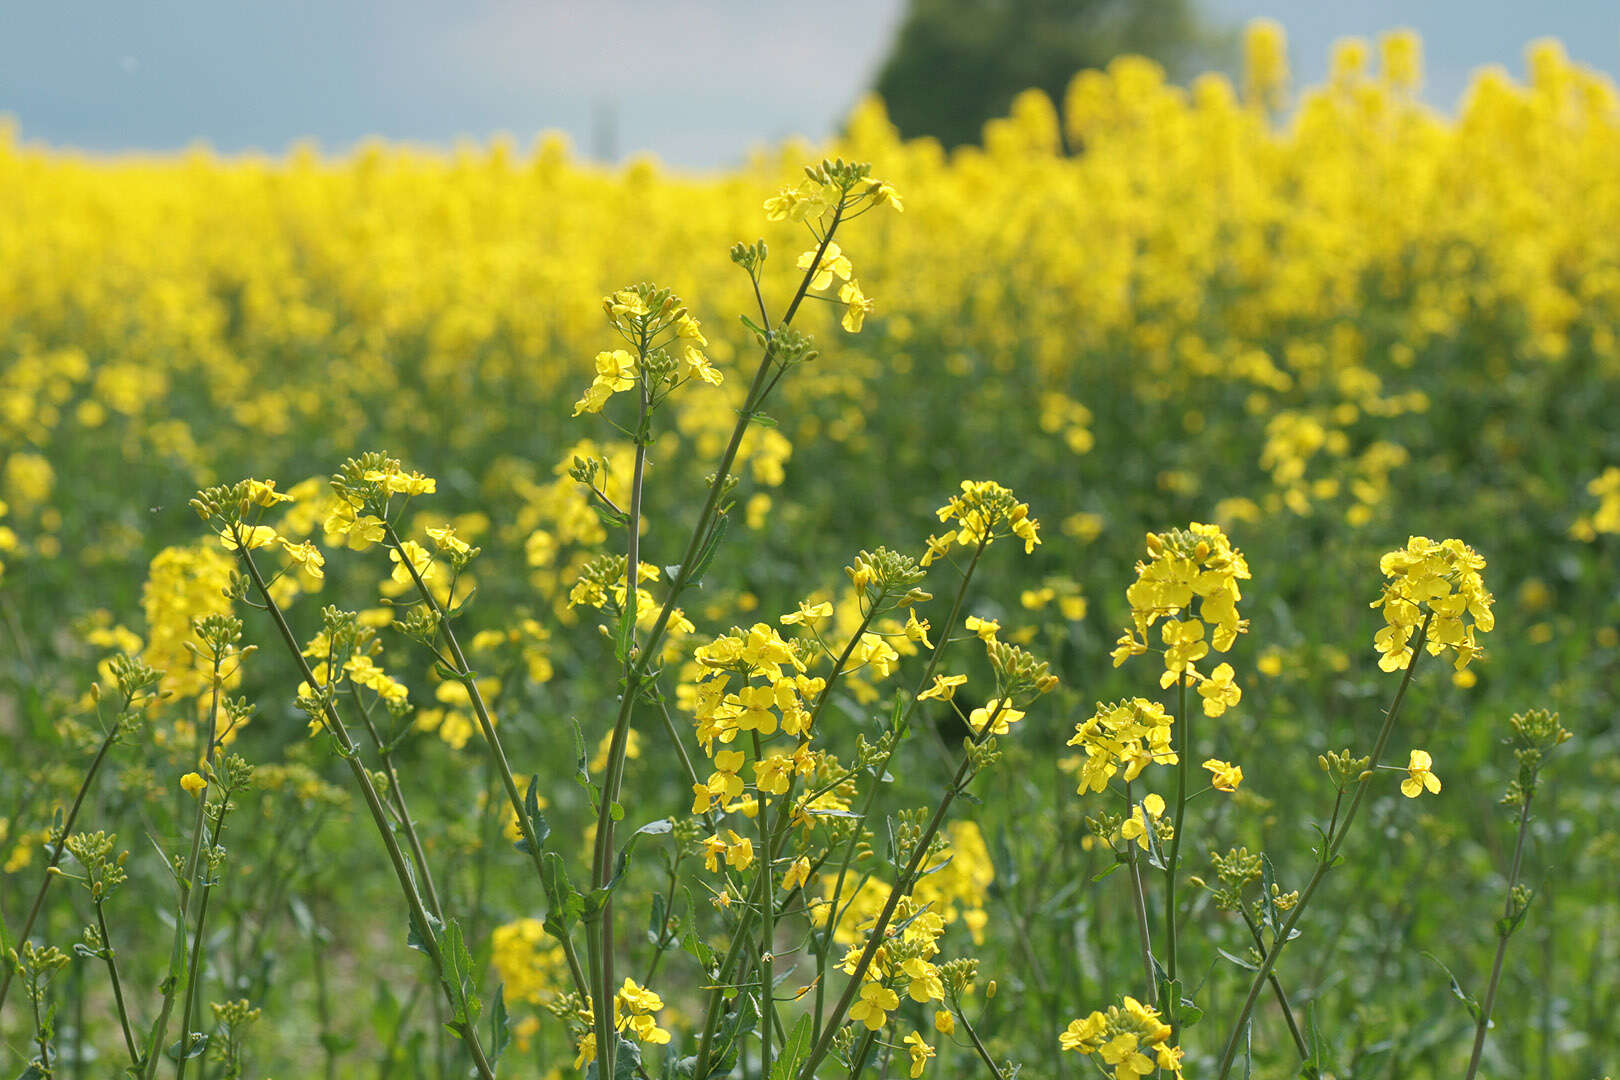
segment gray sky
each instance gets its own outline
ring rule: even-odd
[[[97,150],[173,149],[201,139],[223,150],[280,149],[301,136],[338,150],[369,134],[437,144],[509,131],[525,144],[540,130],[566,130],[584,153],[600,145],[602,115],[613,116],[613,144],[621,157],[642,149],[685,167],[719,167],[740,160],[752,146],[793,134],[825,136],[869,84],[903,9],[903,0],[820,0],[812,5],[761,0],[269,0],[0,0],[0,112],[15,116],[26,139]],[[1522,46],[1540,35],[1560,36],[1575,57],[1612,73],[1620,70],[1620,11],[1612,0],[1355,0],[1203,0],[1212,18],[1238,23],[1253,15],[1272,15],[1288,28],[1296,77],[1319,78],[1334,38],[1411,25],[1425,36],[1430,101],[1450,107],[1474,66],[1493,61],[1522,72]]]

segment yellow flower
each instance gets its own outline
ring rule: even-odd
[[[896,993],[877,982],[868,982],[861,987],[858,1001],[851,1007],[848,1015],[852,1020],[864,1023],[869,1030],[875,1031],[881,1029],[887,1021],[887,1013],[898,1008],[899,999]]]
[[[1203,762],[1202,767],[1210,771],[1212,775],[1212,785],[1215,789],[1225,792],[1232,792],[1241,784],[1243,777],[1241,766],[1231,764],[1219,759],[1210,758]]]
[[[969,726],[977,733],[982,735],[988,723],[990,733],[998,735],[1007,734],[1011,724],[1023,719],[1026,713],[1012,707],[998,698],[991,698],[984,707],[973,710],[969,717]]]
[[[1233,670],[1230,664],[1224,662],[1216,666],[1213,672],[1199,683],[1198,692],[1203,698],[1203,707],[1206,714],[1211,717],[1221,716],[1229,707],[1237,704],[1241,698],[1241,690],[1233,681]]]
[[[917,620],[914,607],[907,610],[907,619],[904,629],[906,637],[911,641],[919,643],[927,648],[934,648],[934,643],[928,638],[929,622],[925,620]]]
[[[284,537],[276,537],[286,554],[302,570],[317,579],[324,578],[324,556],[310,540],[295,544]]]
[[[1401,782],[1401,791],[1407,798],[1417,798],[1425,789],[1432,794],[1440,793],[1442,786],[1440,780],[1432,771],[1432,760],[1429,754],[1423,750],[1413,749],[1410,753],[1407,778]]]
[[[904,1039],[910,1058],[909,1077],[915,1080],[923,1075],[927,1061],[935,1055],[935,1051],[923,1038],[919,1032],[913,1032]]]
[[[804,252],[796,262],[799,270],[809,270],[814,262],[816,267],[809,289],[818,291],[829,286],[835,275],[846,282],[851,280],[853,270],[850,261],[842,252],[837,243],[828,243],[818,263],[816,249]]]
[[[1132,811],[1132,816],[1125,821],[1121,828],[1121,836],[1128,841],[1134,840],[1144,851],[1149,849],[1148,829],[1162,816],[1166,808],[1163,798],[1155,793],[1149,793]]]
[[[998,621],[991,619],[983,619],[969,614],[964,620],[964,627],[970,632],[975,634],[983,641],[987,643],[995,640],[1000,628]]]
[[[221,545],[228,551],[237,551],[239,547],[250,550],[268,547],[280,539],[272,527],[264,525],[249,526],[241,525],[220,530]]]
[[[180,787],[192,796],[197,798],[207,786],[207,781],[199,774],[195,772],[190,772],[183,775],[180,780]]]
[[[1428,626],[1423,645],[1435,657],[1450,649],[1455,655],[1454,668],[1460,671],[1481,653],[1475,635],[1494,628],[1493,598],[1484,586],[1480,572],[1486,566],[1484,558],[1456,538],[1439,542],[1413,535],[1404,548],[1383,555],[1379,569],[1390,579],[1379,598],[1369,606],[1382,609],[1387,624],[1375,634],[1374,646],[1381,655],[1379,665],[1385,671],[1403,670],[1413,659],[1412,639],[1425,622]]]
[[[935,674],[933,685],[916,696],[918,700],[936,699],[941,700],[952,700],[955,688],[966,683],[967,675],[941,675]]]
[[[784,891],[791,891],[806,884],[811,867],[809,859],[804,856],[800,856],[791,863],[782,881],[782,887]]]
[[[833,605],[829,602],[812,603],[808,600],[801,601],[796,611],[779,617],[779,622],[785,625],[791,625],[804,623],[829,616],[833,613]]]
[[[840,324],[847,332],[858,333],[862,328],[865,317],[873,311],[876,303],[864,295],[857,281],[851,280],[840,288],[839,300],[847,305]]]
[[[951,1012],[944,1010],[937,1010],[934,1015],[934,1028],[943,1035],[952,1035],[955,1030],[955,1017]]]
[[[414,540],[406,540],[400,545],[410,562],[410,568],[401,560],[400,549],[389,549],[390,560],[395,564],[391,574],[392,580],[402,585],[411,585],[415,583],[410,570],[412,566],[425,583],[433,579],[432,553]]]

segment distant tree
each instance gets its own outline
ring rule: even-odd
[[[1201,64],[1220,64],[1229,46],[1225,36],[1204,26],[1191,0],[908,0],[907,12],[877,78],[875,90],[885,100],[891,119],[905,137],[934,136],[948,147],[979,141],[984,121],[1005,114],[1017,92],[1039,87],[1060,104],[1066,86],[1078,70],[1103,66],[1116,55],[1134,52],[1160,61],[1174,77],[1190,74]]]

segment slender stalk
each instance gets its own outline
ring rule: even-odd
[[[185,988],[179,1056],[176,1067],[176,1080],[183,1080],[190,1057],[192,1042],[191,1026],[197,994],[202,980],[200,969],[201,952],[213,882],[203,879],[199,890],[199,903],[187,967],[187,980]],[[226,814],[222,804],[209,845],[210,850],[217,847]],[[228,799],[230,793],[227,789],[223,795]],[[160,1047],[162,1042],[161,1036],[158,1041]],[[154,1062],[158,1056],[154,1053]]]
[[[1298,1025],[1285,992],[1276,974],[1273,972],[1267,977],[1276,999],[1282,1011],[1293,1042],[1302,1060],[1309,1059],[1310,1052]],[[1253,922],[1249,913],[1245,910],[1242,914],[1259,954],[1263,957],[1267,951],[1258,927]]]
[[[1527,834],[1532,794],[1527,790],[1523,797],[1514,854],[1508,884],[1508,896],[1504,908],[1504,922],[1499,934],[1499,939],[1486,992],[1477,1021],[1470,1061],[1464,1080],[1473,1080],[1480,1065],[1486,1033],[1490,1025],[1495,998],[1499,986],[1507,948],[1513,929],[1508,921],[1513,918],[1514,902],[1513,893],[1518,884]]]
[[[775,357],[773,330],[707,495],[668,593],[643,645],[627,661],[624,686],[610,750],[599,818],[592,880],[602,888],[611,852],[611,807],[617,796],[617,781],[622,778],[624,730],[654,658],[680,595],[691,581],[694,564],[709,537],[728,478],[745,433],[768,390],[767,380]],[[843,216],[844,207],[841,201],[777,329],[789,326],[809,289],[821,259]],[[600,955],[593,964],[592,974],[604,976],[604,984],[589,987],[597,1032],[607,1031],[611,1017],[607,1002],[611,989],[605,982],[611,971],[611,958],[602,946],[593,947]],[[631,558],[638,557],[640,474],[646,450],[638,427],[636,481],[634,486],[630,528]],[[614,1041],[599,1036],[597,1047],[603,1074],[611,1075]],[[611,918],[603,918],[600,929],[587,922],[587,933],[611,938]],[[631,564],[626,601],[634,620],[635,568]],[[476,707],[480,701],[475,687],[467,680]],[[509,797],[520,807],[514,786],[509,788]],[[711,1034],[706,1023],[703,1046],[706,1050]],[[700,1051],[699,1066],[703,1065],[707,1055]],[[464,671],[466,664],[455,651]],[[532,850],[538,866],[538,850]],[[423,587],[429,602],[436,604]],[[485,735],[493,739],[492,728]],[[389,536],[397,543],[389,526]]]
[[[639,582],[640,542],[648,428],[651,418],[651,402],[645,378],[640,383],[640,412],[637,428],[627,525],[626,589],[623,616],[629,627],[629,641],[625,649],[623,701],[613,728],[599,805],[593,864],[593,888],[606,887],[611,873],[615,818],[612,812],[618,804],[624,771],[629,725],[635,699],[640,695],[639,659],[635,642]],[[597,1044],[601,1075],[613,1076],[617,1042],[604,1034],[611,1019],[611,998],[614,983],[612,898],[610,893],[603,899],[601,916],[588,924],[588,930],[603,937],[599,948],[602,982],[592,987],[592,999],[598,1035]],[[646,359],[645,341],[639,351],[642,364]]]
[[[979,1056],[996,1080],[1005,1080],[1004,1073],[989,1053],[986,1047],[961,1008],[957,1007],[954,1011],[958,1020],[969,1037],[970,1041]]]
[[[1324,844],[1317,867],[1269,951],[1265,953],[1252,981],[1240,1011],[1228,1034],[1214,1080],[1224,1080],[1234,1063],[1240,1040],[1252,1014],[1262,987],[1288,942],[1303,913],[1333,865],[1374,777],[1427,640],[1432,615],[1426,615],[1412,647],[1412,654],[1377,738],[1371,758],[1371,767],[1359,781],[1338,830]]]
[[[190,848],[181,881],[174,946],[159,1015],[148,1042],[143,1074],[144,1080],[153,1080],[160,1062],[177,990],[184,975],[185,1006],[183,1010],[184,1023],[178,1069],[183,1072],[190,1044],[189,1021],[196,947],[192,951],[189,965],[184,945],[185,928],[195,920],[198,926],[197,945],[201,938],[201,921],[206,912],[207,888],[193,888],[197,882],[207,824],[206,814],[207,798],[206,790],[197,794],[197,805]],[[217,732],[222,685],[221,671],[222,655],[216,652],[212,660],[210,709],[203,761],[204,771],[211,776]],[[217,843],[218,827],[214,836]]]
[[[519,790],[503,745],[495,728],[493,719],[445,611],[403,548],[401,540],[391,523],[384,520],[384,541],[398,554],[401,565],[407,569],[421,598],[437,616],[441,635],[450,651],[455,675],[466,689],[488,751],[515,815],[522,838],[538,881],[544,880],[541,846],[524,807],[523,795]],[[580,971],[576,962],[570,966],[576,977],[576,990],[586,999],[590,999],[589,983],[579,981]]]
[[[424,899],[431,913],[442,919],[442,908],[420,838],[408,805],[389,746],[381,737],[372,717],[370,707],[363,700],[358,690],[351,685],[351,693],[366,729],[378,752],[379,758],[389,781],[389,794],[393,801],[398,822],[410,846],[421,884]]]
[[[443,959],[436,935],[432,930],[432,920],[409,869],[407,860],[394,836],[383,804],[359,756],[358,750],[335,708],[328,702],[323,708],[323,718],[365,801],[407,903],[411,917],[422,930],[423,943],[447,999],[450,993]],[[247,549],[238,539],[238,553],[265,610],[270,614],[282,640],[305,681],[312,687],[320,684],[309,667],[284,615],[269,593],[267,585]],[[474,1025],[457,1025],[457,1032],[465,1045],[482,1080],[494,1080],[494,1071],[486,1058]],[[411,566],[407,557],[403,564]]]
[[[124,1040],[133,1066],[140,1067],[140,1054],[134,1038],[122,990],[121,982],[104,915],[104,905],[102,900],[96,899],[94,905],[97,923]]]
[[[775,904],[773,863],[767,859],[760,864],[759,873],[764,883],[763,893],[760,961],[759,961],[762,1020],[760,1032],[761,1048],[760,1076],[769,1076],[772,1062],[772,1018],[775,1012],[774,991],[774,970]],[[763,857],[768,857],[771,846],[770,833],[767,822],[770,804],[762,798],[758,816]],[[757,730],[754,734],[756,760],[761,760],[763,754]],[[785,805],[778,812],[780,816],[788,814],[788,809]]]
[[[1172,836],[1165,869],[1166,889],[1166,973],[1170,982],[1176,980],[1178,968],[1178,927],[1177,883],[1179,856],[1182,840],[1183,822],[1189,787],[1187,775],[1189,758],[1193,751],[1190,719],[1187,703],[1188,677],[1184,671],[1178,678],[1178,713],[1176,727],[1176,737],[1179,744],[1176,787],[1176,801],[1173,820],[1174,832]],[[1169,1002],[1173,1011],[1177,1002]]]
[[[1145,892],[1137,856],[1137,846],[1134,840],[1128,838],[1125,842],[1128,867],[1132,882],[1132,892],[1133,908],[1137,923],[1140,948],[1149,1004],[1158,1003],[1158,984],[1155,976],[1150,937],[1149,919],[1146,908]],[[1130,785],[1127,781],[1125,792],[1127,804],[1132,814],[1137,813],[1135,804],[1131,800]],[[1145,827],[1152,828],[1152,821],[1145,821]],[[1145,809],[1142,814],[1146,819]]]
[[[15,940],[19,946],[28,939],[40,912],[46,895],[56,875],[53,871],[59,863],[67,838],[71,833],[79,812],[94,779],[112,745],[117,739],[119,728],[117,719],[102,741],[86,772],[54,845],[41,882],[27,916]],[[2,1008],[16,969],[9,961],[4,961],[5,971],[0,981],[0,1006]]]

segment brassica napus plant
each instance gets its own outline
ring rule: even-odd
[[[65,1073],[92,1053],[151,1071],[481,1071],[920,1075],[1160,1071],[1375,1071],[1390,1052],[1415,1076],[1519,1068],[1588,1079],[1614,1035],[1605,1010],[1560,1003],[1560,980],[1605,984],[1614,838],[1604,819],[1612,690],[1612,279],[1613,93],[1601,77],[1538,45],[1527,84],[1486,72],[1453,118],[1416,100],[1421,58],[1410,35],[1340,52],[1329,85],[1293,91],[1279,30],[1258,27],[1241,89],[1212,76],[1182,89],[1136,58],[1081,76],[1061,102],[1027,94],[968,151],[900,142],[872,103],[807,175],[793,146],[715,178],[583,163],[555,141],[434,153],[375,144],[346,157],[85,159],[16,142],[0,144],[0,290],[0,731],[43,769],[0,777],[0,907],[14,952],[0,1018],[25,1064]],[[1511,845],[1475,798],[1495,780],[1493,717],[1510,715],[1521,774],[1560,741],[1526,694],[1562,708],[1587,755],[1540,788]],[[231,618],[261,652],[212,660]],[[255,764],[248,787],[229,786],[232,754]],[[126,710],[118,680],[156,679]],[[200,486],[205,530],[175,495]]]

